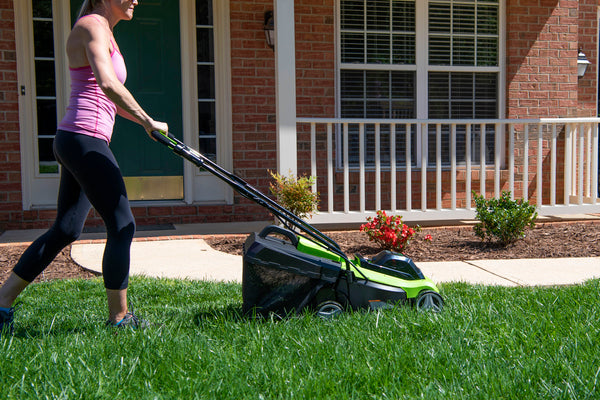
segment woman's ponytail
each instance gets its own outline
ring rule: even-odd
[[[90,14],[99,3],[102,3],[103,0],[84,0],[78,14],[78,19],[84,16],[85,15]]]

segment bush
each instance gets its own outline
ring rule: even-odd
[[[486,200],[483,196],[474,194],[474,199],[476,207],[476,217],[480,222],[474,226],[475,234],[483,240],[491,241],[494,238],[503,245],[510,244],[521,238],[525,237],[524,229],[528,227],[533,228],[537,217],[536,207],[523,200],[511,200],[509,191],[504,191],[499,199],[494,198]]]
[[[420,226],[417,226],[413,229],[402,223],[402,217],[398,215],[388,216],[385,211],[379,210],[376,217],[368,217],[366,224],[361,225],[360,230],[365,232],[368,236],[370,241],[375,241],[383,250],[391,250],[399,252],[404,251],[415,234],[421,230]],[[426,240],[431,240],[431,236],[427,234]]]
[[[276,196],[277,202],[284,207],[301,218],[306,218],[316,212],[319,201],[319,193],[312,193],[312,186],[316,181],[316,177],[307,177],[305,176],[297,178],[292,174],[287,177],[269,171],[270,175],[274,178],[275,183],[270,183],[270,190],[272,194]]]

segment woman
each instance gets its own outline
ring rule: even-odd
[[[126,77],[125,63],[113,36],[113,28],[121,20],[131,20],[138,0],[84,0],[78,19],[67,40],[67,53],[71,78],[71,95],[66,114],[59,126],[54,142],[54,150],[57,161],[62,165],[56,219],[52,227],[27,249],[0,290],[0,332],[7,329],[12,333],[14,309],[12,305],[20,293],[39,275],[64,247],[76,240],[81,233],[89,210],[93,206],[101,216],[107,228],[107,240],[103,258],[103,276],[108,300],[109,318],[107,325],[139,327],[141,321],[127,308],[130,245],[136,228],[121,173],[109,147],[116,113],[142,125],[148,134],[153,130],[168,131],[168,124],[155,121],[143,110],[123,84]]]

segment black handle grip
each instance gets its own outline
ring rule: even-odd
[[[152,131],[151,130],[151,134],[154,139],[162,144],[171,148],[175,147],[176,146],[181,143],[179,140],[169,133],[167,131],[166,133],[156,130]]]
[[[287,229],[274,225],[269,225],[262,230],[259,235],[262,238],[266,238],[269,234],[273,233],[277,233],[282,235],[289,239],[292,244],[297,247],[299,241],[297,235],[293,232]]]

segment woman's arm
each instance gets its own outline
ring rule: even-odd
[[[117,113],[118,115],[131,121],[137,123],[139,123],[134,117],[125,110],[124,109],[117,105]]]
[[[79,40],[74,39],[85,49],[85,56],[94,73],[98,85],[108,98],[116,104],[119,115],[124,116],[142,125],[149,134],[153,130],[168,130],[167,124],[155,121],[145,112],[132,95],[118,79],[115,72],[110,55],[110,43],[111,35],[109,30],[98,21],[92,18],[86,18],[79,21],[72,32]]]

